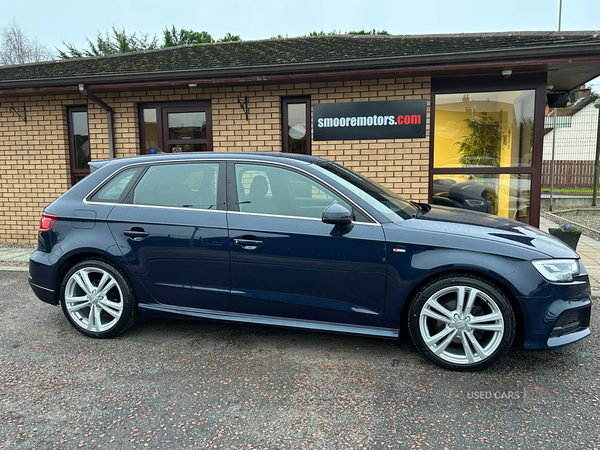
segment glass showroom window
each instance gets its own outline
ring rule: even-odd
[[[283,152],[305,154],[311,154],[310,141],[311,141],[310,120],[310,98],[306,97],[298,97],[294,98],[284,98],[282,102],[283,112],[283,124],[282,128],[283,134]]]
[[[67,109],[67,119],[69,131],[70,162],[71,172],[71,185],[75,184],[90,173],[88,164],[91,160],[89,132],[88,125],[88,114],[86,106],[78,106]]]
[[[530,199],[534,124],[535,90],[440,94],[435,95],[434,144],[433,148],[432,189],[431,193],[432,203],[492,213],[530,223]]]

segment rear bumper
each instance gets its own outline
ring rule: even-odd
[[[54,305],[58,305],[57,297],[54,288],[54,266],[49,260],[49,254],[38,250],[31,255],[29,261],[29,283],[35,295],[42,301]]]

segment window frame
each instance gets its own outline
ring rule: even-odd
[[[240,211],[239,204],[237,180],[236,165],[252,165],[262,167],[266,167],[277,168],[290,171],[307,178],[325,191],[331,192],[351,206],[353,217],[353,222],[356,223],[371,225],[379,225],[379,223],[365,210],[352,199],[335,187],[327,183],[310,173],[295,167],[281,164],[250,160],[234,160],[227,163],[227,190],[228,200],[227,211],[233,213],[266,216],[276,218],[311,220],[322,220],[305,216],[283,215],[268,213],[260,213]]]
[[[167,120],[167,114],[171,113],[204,112],[206,117],[206,138],[189,140],[187,139],[181,143],[188,144],[207,144],[207,151],[213,151],[212,118],[212,105],[210,100],[201,100],[197,101],[175,102],[156,102],[142,103],[138,104],[139,146],[140,155],[147,154],[145,142],[145,125],[143,111],[146,109],[155,109],[156,113],[157,140],[159,149],[165,153],[172,153],[167,151],[169,142],[174,140],[169,139],[167,129],[168,125]]]
[[[311,96],[292,96],[290,97],[282,97],[282,152],[286,153],[290,153],[289,147],[288,124],[288,105],[295,104],[304,104],[306,109],[306,147],[307,153],[299,153],[310,155],[312,154],[311,146],[312,138],[311,113]]]
[[[73,106],[68,106],[66,110],[68,134],[69,155],[70,171],[70,176],[71,186],[74,186],[79,180],[76,181],[77,178],[83,178],[90,174],[89,164],[87,169],[75,168],[75,162],[76,158],[75,153],[75,146],[73,130],[73,122],[72,113],[77,112],[84,112],[86,113],[88,133],[88,142],[90,142],[90,162],[91,160],[91,149],[90,134],[88,105],[75,105]]]
[[[433,187],[433,179],[435,175],[454,174],[500,174],[516,175],[523,174],[531,176],[530,206],[529,225],[539,227],[541,198],[541,172],[543,148],[544,112],[546,101],[546,73],[534,73],[532,74],[515,74],[508,80],[504,79],[500,74],[491,76],[447,78],[432,78],[430,118],[429,161],[428,190],[428,202],[432,203]],[[468,92],[479,93],[494,91],[512,91],[515,90],[535,90],[534,110],[533,148],[531,166],[509,167],[474,167],[466,169],[462,168],[434,168],[434,136],[435,132],[433,128],[435,123],[436,95],[441,94],[451,94]]]

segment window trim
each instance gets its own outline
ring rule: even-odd
[[[307,156],[312,154],[311,146],[312,138],[311,113],[311,96],[292,96],[290,97],[282,97],[282,152],[286,153],[290,153],[288,145],[288,137],[287,133],[288,127],[288,105],[293,104],[304,104],[306,108],[306,142]]]
[[[207,137],[202,139],[207,145],[207,151],[213,151],[212,118],[212,104],[210,100],[201,100],[197,101],[171,102],[158,102],[138,103],[138,110],[139,142],[139,150],[141,155],[147,154],[145,146],[145,131],[143,113],[144,109],[155,109],[156,113],[157,140],[159,148],[165,153],[171,153],[167,151],[169,139],[165,132],[164,126],[168,126],[165,122],[166,114],[174,112],[204,112],[206,116],[206,133]],[[188,139],[186,143],[190,143]]]
[[[436,95],[469,92],[474,92],[478,93],[492,91],[532,90],[535,92],[534,109],[533,152],[532,165],[527,167],[504,167],[469,168],[468,173],[477,174],[507,174],[511,175],[526,174],[531,175],[530,213],[529,224],[539,228],[541,200],[541,171],[543,152],[544,113],[546,98],[546,73],[534,73],[532,74],[515,74],[508,80],[504,79],[501,75],[448,78],[432,78],[430,113],[429,165],[428,182],[428,202],[432,203],[433,181],[433,175],[465,173],[458,168],[434,168],[433,164],[434,148],[434,134]]]
[[[69,157],[70,176],[71,186],[74,186],[76,183],[75,179],[79,177],[84,177],[90,174],[89,166],[85,169],[79,169],[75,168],[75,145],[73,131],[73,125],[72,112],[85,112],[87,117],[88,131],[88,142],[90,140],[89,114],[87,105],[75,105],[73,106],[68,106],[66,110],[67,118],[68,135]],[[90,161],[91,159],[91,141],[90,143]]]

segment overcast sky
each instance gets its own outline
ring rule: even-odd
[[[363,29],[384,29],[391,34],[423,34],[516,31],[554,31],[558,29],[559,0],[361,0],[302,0],[298,1],[272,0],[178,0],[174,1],[136,0],[27,0],[20,2],[16,0],[0,0],[0,28],[6,26],[13,18],[26,35],[51,48],[57,47],[63,49],[62,41],[73,44],[80,49],[86,47],[85,37],[94,38],[97,32],[105,32],[113,26],[124,27],[127,32],[147,33],[162,38],[162,29],[168,26],[208,32],[215,40],[228,33],[239,35],[243,40],[264,39],[279,35],[293,37],[307,34],[313,31],[351,31]],[[598,0],[563,0],[562,30],[600,30]]]

